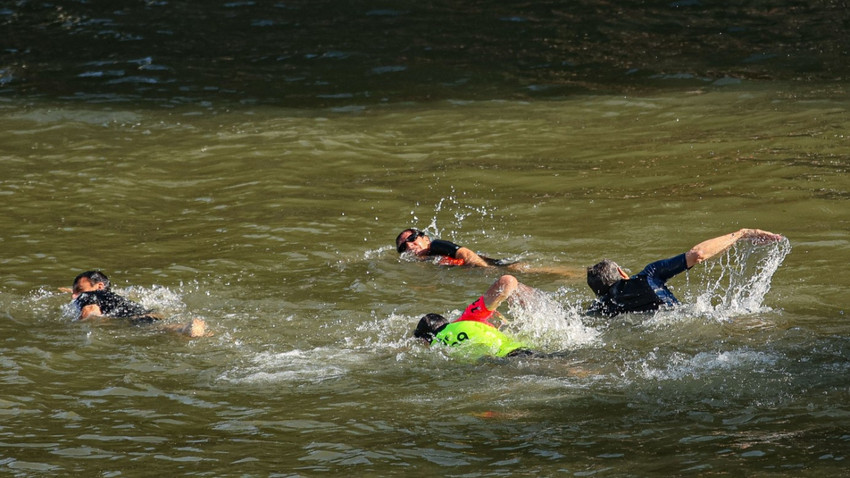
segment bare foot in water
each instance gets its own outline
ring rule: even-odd
[[[212,336],[212,333],[206,330],[206,324],[204,320],[199,318],[193,318],[190,322],[184,325],[174,325],[166,326],[167,329],[187,336],[193,338],[208,336]]]
[[[193,338],[198,337],[206,336],[207,334],[205,320],[197,318],[193,318],[191,322],[184,326],[182,332],[186,335]]]

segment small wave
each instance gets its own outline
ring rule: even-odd
[[[288,382],[306,382],[315,383],[342,378],[348,374],[351,367],[365,361],[352,351],[335,348],[320,347],[310,350],[294,350],[283,352],[261,352],[249,358],[252,364],[225,372],[219,377],[220,380],[235,384],[258,384]]]
[[[122,77],[126,74],[124,70],[98,70],[94,71],[86,71],[78,74],[77,77],[82,78],[93,78],[116,77]]]
[[[142,119],[141,115],[132,112],[120,111],[122,112],[110,111],[78,110],[55,108],[36,108],[9,115],[10,118],[28,121],[41,125],[48,125],[61,124],[65,126],[78,122],[93,125],[108,125],[119,124],[130,125],[139,123]],[[19,133],[29,133],[33,130],[23,129]]]
[[[157,84],[162,82],[158,79],[153,77],[141,76],[135,75],[137,76],[132,76],[124,77],[108,81],[107,80],[107,84],[111,85],[131,83],[132,84]]]
[[[380,74],[400,72],[404,71],[408,68],[404,66],[392,65],[390,66],[385,66],[372,68],[371,71],[372,73],[380,75]]]
[[[641,362],[638,373],[645,379],[668,381],[677,381],[690,378],[697,379],[720,372],[727,372],[740,369],[748,371],[772,366],[777,362],[777,358],[766,353],[747,350],[736,350],[720,352],[701,352],[692,356],[676,353],[669,356],[665,356],[663,365],[658,364],[653,352],[649,358]]]

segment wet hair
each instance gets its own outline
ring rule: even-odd
[[[421,231],[414,228],[409,228],[404,230],[397,236],[396,241],[397,252],[400,254],[406,251],[406,241],[402,241],[402,236],[406,233],[410,233],[420,235],[426,235]]]
[[[619,267],[617,263],[609,259],[605,259],[591,267],[587,267],[587,285],[599,296],[606,294],[612,286],[622,278],[619,272]]]
[[[429,342],[433,340],[436,334],[450,322],[439,314],[430,313],[421,318],[414,332],[414,337],[426,340]]]
[[[80,280],[84,278],[89,280],[92,284],[103,283],[106,290],[110,288],[110,281],[106,275],[100,271],[92,271],[87,271],[80,274],[74,279],[73,285],[77,285]]]

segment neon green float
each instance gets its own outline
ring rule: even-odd
[[[484,355],[492,355],[503,357],[517,349],[529,347],[525,344],[514,340],[490,325],[475,321],[460,321],[450,323],[437,333],[431,344],[434,345],[439,343],[451,347],[463,346],[463,353],[471,356]]]

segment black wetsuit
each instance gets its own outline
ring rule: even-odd
[[[106,317],[128,319],[135,323],[152,323],[160,318],[152,314],[152,311],[137,303],[129,300],[109,290],[97,290],[81,293],[73,302],[74,306],[80,311],[85,307],[89,305],[97,305],[100,309],[102,315]]]
[[[594,300],[587,312],[592,315],[600,315],[612,317],[622,313],[657,311],[661,306],[673,307],[679,302],[666,285],[667,280],[687,269],[686,255],[684,253],[668,259],[657,261],[649,264],[639,273],[627,279],[621,280],[612,285],[608,292]]]
[[[453,259],[457,259],[457,251],[462,247],[449,241],[436,239],[431,241],[427,256],[445,256]],[[508,261],[500,259],[493,259],[485,256],[479,255],[489,266],[506,266],[514,263],[514,261]]]

